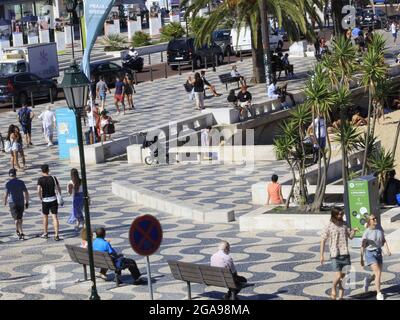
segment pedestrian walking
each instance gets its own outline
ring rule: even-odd
[[[398,27],[396,22],[393,20],[391,24],[391,31],[393,39],[393,43],[396,44],[397,38]]]
[[[17,178],[17,172],[14,168],[9,170],[9,174],[10,180],[6,183],[5,188],[4,205],[10,204],[9,205],[11,215],[15,222],[16,230],[16,234],[19,240],[25,240],[25,236],[23,232],[23,226],[22,228],[23,221],[23,217],[24,209],[27,209],[29,206],[29,194],[24,181]]]
[[[196,72],[195,75],[193,83],[194,91],[196,106],[196,110],[205,109],[204,106],[204,82],[201,77],[200,74],[201,73]]]
[[[104,110],[105,108],[105,103],[107,95],[107,92],[111,94],[111,92],[106,83],[104,80],[104,77],[100,77],[100,79],[96,85],[96,90],[97,96],[101,103],[100,108],[100,112]]]
[[[18,157],[19,150],[20,148],[18,144],[18,135],[16,134],[15,125],[10,125],[8,129],[8,131],[5,143],[5,150],[6,152],[10,152],[11,157],[10,159],[12,168],[17,168],[17,169],[21,170],[21,168],[19,164]]]
[[[124,78],[124,89],[125,87],[124,96],[126,97],[128,106],[131,109],[129,110],[133,110],[135,109],[133,101],[133,94],[135,91],[133,81],[130,76],[129,74],[126,74]]]
[[[58,181],[56,177],[49,174],[49,166],[45,164],[41,166],[42,176],[38,179],[37,186],[37,190],[39,198],[42,203],[43,227],[44,231],[41,237],[48,240],[48,217],[51,212],[55,234],[54,239],[55,241],[59,241],[59,227],[58,212],[59,200],[61,207],[63,204],[61,194],[61,189]],[[59,197],[56,197],[58,193]]]
[[[25,169],[26,167],[26,162],[23,145],[23,141],[22,136],[20,130],[18,126],[16,126],[14,127],[14,131],[17,141],[17,145],[18,149],[17,154],[21,157],[22,161],[22,169]]]
[[[56,128],[56,120],[55,113],[51,110],[51,106],[47,106],[46,110],[41,113],[38,117],[38,118],[42,120],[42,124],[44,136],[48,147],[52,146],[53,144],[53,135],[54,131]]]
[[[119,102],[122,105],[124,114],[125,116],[125,105],[124,101],[125,83],[122,81],[121,81],[119,77],[116,77],[115,88],[114,99],[114,103],[116,107],[117,111],[116,115],[119,115],[120,113]]]
[[[359,228],[350,229],[343,220],[344,210],[340,208],[335,207],[331,209],[331,218],[329,224],[324,228],[320,245],[320,262],[322,266],[324,263],[324,252],[325,244],[327,241],[329,246],[332,271],[334,272],[333,283],[330,296],[332,300],[336,300],[338,288],[339,299],[343,299],[344,293],[344,289],[342,283],[344,277],[343,268],[351,264],[350,256],[348,248],[348,239],[352,239]]]
[[[93,105],[94,104],[96,103],[97,91],[97,86],[96,79],[94,75],[91,76],[90,87],[90,93]]]
[[[28,108],[27,104],[23,104],[21,108],[18,113],[18,120],[21,125],[23,133],[24,133],[26,146],[28,147],[31,145],[33,145],[31,141],[31,137],[32,121],[34,117],[35,116],[33,111],[29,108]]]
[[[101,112],[100,123],[100,132],[102,139],[102,140],[104,143],[107,139],[107,134],[108,136],[108,140],[111,140],[111,135],[115,133],[115,127],[113,121],[111,117],[107,115],[109,113],[105,110]]]
[[[67,222],[70,224],[75,224],[74,231],[78,232],[80,228],[80,224],[84,222],[83,212],[82,214],[84,200],[81,181],[79,174],[77,169],[73,168],[70,173],[71,179],[68,184],[67,189],[68,194],[73,197],[72,209],[71,214]]]
[[[376,291],[377,291],[376,300],[384,300],[384,296],[381,291],[381,277],[383,264],[382,251],[382,247],[385,247],[386,252],[389,257],[391,254],[387,242],[385,238],[384,232],[380,225],[378,225],[377,217],[372,214],[368,217],[367,228],[364,232],[362,237],[361,254],[361,261],[360,261],[362,268],[366,265],[371,267],[373,274],[372,276],[367,276],[364,280],[364,293],[368,292],[368,288],[372,281],[375,281]]]

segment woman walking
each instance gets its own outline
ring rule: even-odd
[[[18,137],[16,133],[15,132],[15,125],[10,125],[8,129],[8,131],[5,144],[5,151],[11,153],[11,160],[10,158],[12,168],[16,168],[20,170],[21,168],[19,164],[18,157],[19,146],[18,145]]]
[[[125,89],[124,94],[126,96],[128,104],[128,107],[132,110],[134,110],[135,109],[133,101],[134,86],[133,82],[130,78],[128,74],[126,74],[124,79],[123,81],[125,85]]]
[[[75,224],[75,232],[79,231],[80,224],[83,223],[84,219],[82,211],[83,207],[83,194],[81,182],[81,178],[79,176],[77,169],[73,168],[70,173],[71,177],[71,181],[68,183],[67,190],[69,195],[72,195],[73,199],[73,203],[72,210],[71,214],[67,222],[70,224]]]
[[[18,126],[15,126],[14,128],[14,132],[16,136],[18,149],[17,153],[21,156],[22,160],[22,169],[25,169],[26,167],[26,163],[23,146],[23,141],[22,136],[20,130]]]
[[[383,262],[382,255],[382,247],[385,246],[385,249],[388,256],[392,255],[391,254],[382,229],[378,224],[376,215],[370,215],[367,224],[367,228],[364,232],[362,237],[361,254],[361,266],[364,267],[364,265],[370,266],[374,274],[370,277],[367,276],[364,280],[364,291],[368,293],[368,289],[371,282],[375,280],[375,284],[377,293],[376,298],[378,300],[384,300],[384,296],[381,292],[381,278]]]
[[[200,75],[200,73],[196,72],[195,75],[193,83],[194,91],[196,106],[196,110],[204,109],[204,82]]]
[[[333,272],[334,272],[333,283],[330,296],[332,300],[336,300],[337,294],[337,289],[339,289],[339,299],[343,299],[344,293],[344,289],[342,283],[342,281],[345,275],[342,271],[345,266],[351,265],[350,257],[348,247],[348,239],[352,239],[359,228],[350,229],[343,220],[344,210],[337,207],[331,208],[331,218],[329,223],[322,232],[322,237],[320,245],[320,260],[321,266],[324,262],[324,252],[325,242],[328,241],[330,252],[330,256]]]

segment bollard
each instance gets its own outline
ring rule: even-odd
[[[205,68],[207,71],[208,67],[207,56],[205,56]]]
[[[151,54],[148,54],[149,65],[153,64],[151,62]]]
[[[179,60],[178,65],[179,75],[182,75],[181,70],[181,64]]]
[[[150,66],[150,73],[151,81],[153,82],[154,81],[153,76],[153,69],[151,64]]]
[[[194,61],[192,58],[192,72],[195,72]]]
[[[50,96],[50,100],[51,104],[54,104],[52,92],[52,88],[49,88]]]
[[[13,112],[16,112],[15,103],[15,99],[13,95],[12,98],[12,106]]]
[[[164,61],[163,55],[163,51],[161,51],[161,63],[165,62]]]
[[[35,108],[33,96],[33,94],[32,90],[30,94],[31,98],[31,102],[32,108]]]
[[[240,61],[243,62],[242,51],[240,48]]]
[[[167,63],[164,64],[165,77],[167,80],[168,76],[168,67]]]

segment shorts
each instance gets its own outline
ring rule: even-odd
[[[375,250],[366,250],[365,253],[365,259],[366,265],[371,266],[369,265],[376,264],[383,265],[382,251],[381,249],[377,249]]]
[[[58,203],[56,199],[55,201],[49,202],[42,202],[42,213],[45,215],[49,215],[50,211],[52,213],[50,214],[57,215],[58,213]]]
[[[124,96],[121,94],[115,94],[114,97],[115,101],[119,102],[123,102],[124,100]]]
[[[105,101],[106,99],[106,94],[104,91],[103,93],[99,93],[99,96],[101,101]]]
[[[397,39],[395,38],[397,38],[397,33],[392,33],[393,38]]]
[[[24,205],[17,204],[13,203],[10,203],[9,206],[11,214],[14,220],[21,220],[23,216],[24,210]]]
[[[326,145],[326,137],[321,137],[319,138],[318,139],[318,144],[321,149],[325,149]]]
[[[341,272],[344,267],[350,265],[351,265],[350,256],[351,255],[340,255],[332,259],[331,257],[331,261],[332,269],[334,272]]]
[[[31,123],[24,125],[22,125],[22,130],[24,134],[31,134]]]

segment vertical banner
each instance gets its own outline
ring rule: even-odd
[[[56,110],[57,133],[58,137],[59,158],[62,160],[66,160],[70,159],[70,148],[78,146],[77,134],[76,121],[74,112],[68,108],[61,108]]]
[[[85,32],[86,30],[86,49],[83,56],[82,63],[81,67],[86,76],[90,79],[90,57],[91,51],[100,32],[104,25],[104,23],[110,12],[114,4],[115,0],[84,0]]]

